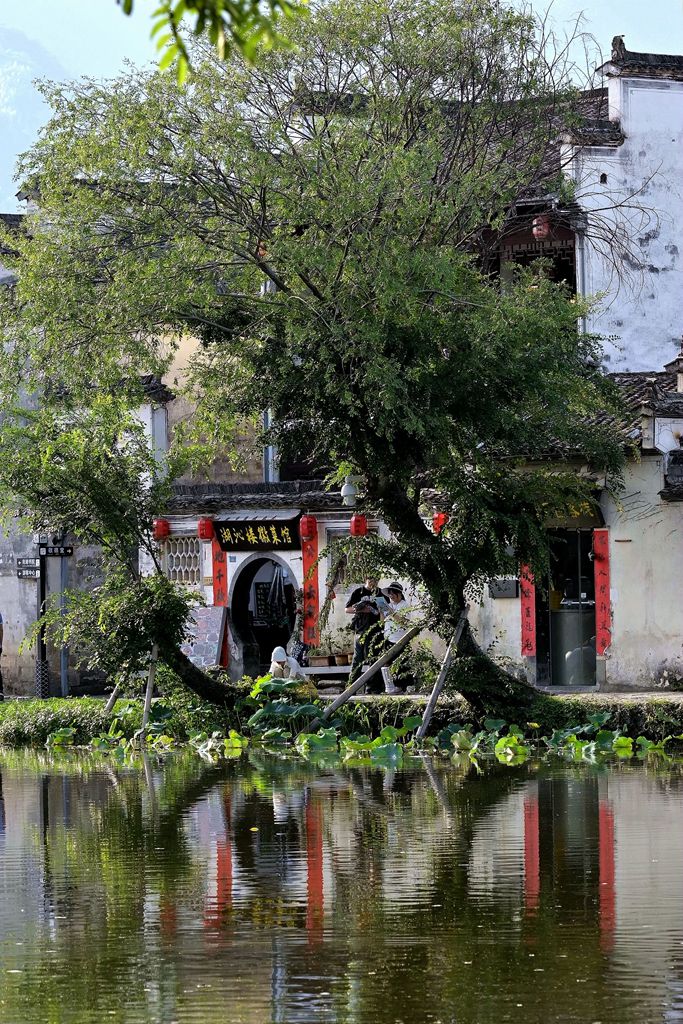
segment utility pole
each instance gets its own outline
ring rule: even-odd
[[[45,638],[45,628],[42,622],[39,627],[36,646],[35,687],[37,697],[43,699],[49,697],[49,668],[47,658],[47,650]],[[45,610],[47,594],[47,560],[46,553],[47,535],[40,534],[35,537],[38,547],[37,613],[37,620],[40,620]]]

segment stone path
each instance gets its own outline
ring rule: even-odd
[[[538,692],[556,697],[568,699],[577,698],[597,704],[620,702],[634,702],[654,700],[665,700],[683,704],[683,692],[659,689],[652,691],[622,691],[618,692],[587,690],[582,689],[572,690],[556,688],[539,688]],[[373,694],[369,695],[357,695],[350,698],[350,702],[371,703],[379,697],[386,697],[386,694]],[[426,704],[428,694],[413,694],[407,693],[400,695],[401,699],[412,701],[417,704]],[[333,701],[342,690],[327,690],[319,693],[319,698],[324,701]]]

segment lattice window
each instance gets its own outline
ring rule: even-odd
[[[174,536],[166,540],[165,545],[166,574],[171,581],[190,586],[198,586],[201,582],[201,540],[196,536]]]

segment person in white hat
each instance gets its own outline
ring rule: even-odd
[[[410,625],[410,615],[411,607],[407,601],[401,583],[394,582],[389,585],[384,592],[388,599],[389,605],[383,616],[384,620],[384,633],[386,646],[391,647],[404,637]],[[409,680],[405,679],[399,681],[399,685],[396,685],[390,668],[383,668],[382,673],[386,692],[390,694],[404,693]]]
[[[306,678],[299,663],[292,657],[288,656],[284,647],[278,646],[272,652],[269,672],[272,678],[277,679],[298,679],[305,680]]]

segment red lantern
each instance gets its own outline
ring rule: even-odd
[[[449,521],[449,515],[444,512],[438,512],[433,515],[433,530],[435,534],[439,535]]]
[[[197,533],[200,540],[209,540],[213,539],[215,531],[214,530],[213,520],[206,518],[202,518],[198,520],[197,529]]]
[[[167,519],[159,518],[153,521],[153,528],[152,532],[154,540],[161,541],[168,537],[171,532],[170,524]]]
[[[300,520],[299,527],[300,538],[302,542],[310,542],[317,536],[318,524],[316,518],[311,515],[303,515]]]
[[[532,222],[532,231],[533,237],[537,240],[545,240],[549,238],[551,233],[551,225],[550,218],[547,214],[543,214],[534,218]]]
[[[356,537],[363,537],[367,535],[368,531],[368,525],[366,516],[362,514],[355,514],[351,517],[350,524],[350,535]]]

